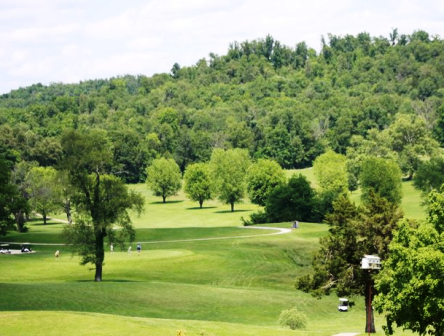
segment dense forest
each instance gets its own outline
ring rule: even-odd
[[[75,84],[54,83],[48,86],[38,84],[12,91],[0,97],[0,144],[15,161],[36,161],[41,166],[54,166],[61,157],[60,137],[65,129],[103,128],[113,144],[115,171],[130,184],[146,180],[146,167],[157,157],[174,158],[183,172],[190,163],[208,161],[214,148],[242,148],[248,150],[252,158],[272,158],[284,168],[299,168],[311,166],[314,160],[328,149],[348,156],[349,171],[353,173],[353,164],[361,153],[395,158],[406,176],[412,176],[421,159],[437,151],[444,141],[444,40],[420,30],[404,36],[395,29],[387,37],[373,37],[367,34],[321,37],[322,48],[318,52],[301,42],[290,48],[269,36],[258,40],[230,43],[226,55],[211,54],[192,66],[184,67],[174,63],[169,74],[123,76],[107,79],[90,80]]]

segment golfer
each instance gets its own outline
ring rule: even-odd
[[[141,245],[139,242],[137,245],[137,250],[139,255],[140,255],[141,249]]]

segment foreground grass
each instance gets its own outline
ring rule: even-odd
[[[68,251],[63,250],[60,259],[54,259],[52,246],[36,246],[38,253],[18,255],[0,255],[0,319],[2,326],[2,335],[115,335],[119,334],[144,335],[175,335],[178,329],[186,330],[188,335],[330,335],[344,331],[361,332],[365,319],[362,300],[347,314],[339,313],[337,309],[337,298],[333,296],[318,300],[307,294],[294,290],[295,274],[302,275],[309,271],[312,253],[317,249],[319,237],[326,235],[327,226],[302,222],[300,228],[285,235],[214,241],[204,241],[169,243],[154,242],[139,255],[123,252],[107,253],[103,283],[93,283],[93,273],[86,267],[79,266],[77,257],[72,258]],[[296,332],[284,329],[277,324],[280,311],[296,306],[308,316],[309,322],[306,330]],[[152,229],[161,240],[172,233],[166,229]],[[42,228],[48,230],[57,230],[59,223]],[[378,316],[377,324],[379,331],[383,319]],[[249,231],[249,229],[226,228],[230,230]],[[284,223],[279,226],[288,227],[289,223]]]
[[[270,336],[277,335],[284,336],[305,335],[310,336],[331,335],[338,330],[344,330],[344,326],[359,315],[354,313],[348,314],[338,314],[331,325],[320,324],[316,327],[305,330],[293,331],[277,326],[271,327],[263,326],[247,325],[240,323],[229,323],[168,319],[140,318],[101,314],[68,312],[18,312],[12,311],[0,313],[0,319],[2,327],[2,335],[26,336],[30,335],[37,336],[49,336],[72,335],[74,329],[77,336],[101,335],[114,336],[129,335],[140,336],[144,335],[157,336],[176,336],[178,330],[186,331],[186,336],[252,336]],[[363,328],[350,329],[358,333]],[[383,335],[382,331],[374,335]],[[59,321],[63,321],[62,325]]]

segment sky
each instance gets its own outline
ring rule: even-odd
[[[444,39],[444,1],[434,0],[304,0],[227,0],[221,1],[195,0],[0,0],[0,94],[38,83],[45,85],[53,83],[76,83],[86,80],[121,76],[126,74],[151,76],[156,73],[169,73],[174,63],[184,66],[191,66],[211,54],[226,55],[230,43],[265,38],[268,34],[285,45],[292,47],[304,40],[310,48],[320,51],[321,36],[353,34],[367,32],[372,36],[388,37],[393,28],[397,28],[399,33],[408,35],[417,30],[426,30],[431,36],[438,35]]]

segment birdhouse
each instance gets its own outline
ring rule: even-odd
[[[380,269],[381,267],[381,262],[379,257],[378,256],[370,255],[365,255],[362,259],[361,265],[361,269]]]

